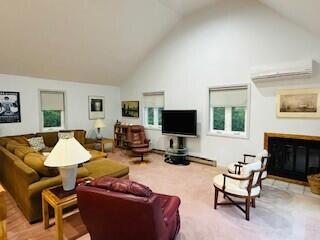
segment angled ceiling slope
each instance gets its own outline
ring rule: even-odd
[[[0,73],[72,81],[117,85],[119,81],[126,78],[136,66],[156,44],[172,27],[180,18],[180,16],[157,0],[67,0],[53,0],[12,1],[8,0],[0,2]]]
[[[320,8],[320,0],[258,0],[268,6],[272,9],[276,11],[280,14],[286,17],[293,22],[309,31],[311,33],[319,38],[320,36],[320,16],[319,12]]]

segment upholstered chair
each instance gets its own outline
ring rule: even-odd
[[[259,162],[263,163],[262,164],[265,168],[265,170],[262,175],[261,180],[263,180],[267,178],[267,165],[269,160],[271,156],[266,150],[263,150],[263,151],[256,154],[257,155],[248,154],[244,154],[243,157],[243,161],[240,161],[232,163],[228,165],[228,172],[234,174],[241,174],[242,171],[244,166],[250,163]],[[262,186],[263,185],[259,186],[262,187]]]
[[[102,177],[85,184],[77,187],[78,204],[81,216],[87,228],[92,240],[129,240],[133,239],[146,240],[174,240],[180,229],[180,223],[179,210],[180,200],[178,197],[155,193],[145,186],[127,179],[120,179],[108,177]]]
[[[265,166],[262,165],[261,161],[257,161],[255,162],[244,165],[242,170],[239,175],[230,173],[226,174],[221,174],[214,177],[213,183],[215,190],[214,209],[216,209],[218,205],[236,205],[239,209],[245,213],[246,220],[250,220],[250,206],[255,207],[255,200],[259,195],[261,190],[260,185],[262,175],[265,170]],[[229,200],[229,202],[224,202],[218,203],[218,198],[219,192],[223,192],[223,197]],[[232,198],[237,198],[244,199],[244,202],[238,202],[233,200]],[[245,204],[245,209],[240,206],[241,204]]]
[[[135,125],[130,127],[128,132],[126,141],[129,148],[148,148],[150,140],[146,138],[144,127],[139,125]]]

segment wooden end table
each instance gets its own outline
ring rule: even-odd
[[[77,197],[75,189],[70,191],[64,191],[61,185],[46,189],[42,191],[42,213],[43,219],[44,229],[49,229],[49,205],[54,208],[54,213],[56,229],[56,240],[63,240],[63,209],[68,207],[77,205]],[[78,183],[94,179],[89,177],[79,180],[78,179]]]
[[[6,220],[7,213],[5,201],[5,191],[1,184],[0,185],[0,240],[7,240]]]
[[[102,140],[96,140],[97,143],[101,144],[101,152],[104,152],[105,150],[105,144],[110,144],[111,142],[112,146],[112,152],[114,152],[114,147],[115,149],[114,143],[114,139],[104,138],[100,139]]]

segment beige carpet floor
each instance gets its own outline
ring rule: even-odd
[[[124,150],[118,150],[115,153],[108,156],[113,159],[130,165],[130,179],[144,184],[148,186],[155,192],[176,195],[180,197],[182,202],[180,209],[181,221],[181,230],[177,240],[198,240],[231,239],[235,240],[239,239],[252,239],[256,240],[269,239],[320,239],[320,229],[319,225],[320,219],[320,198],[315,195],[305,195],[282,189],[275,186],[264,186],[261,198],[256,201],[256,208],[251,210],[251,221],[249,222],[244,219],[244,214],[234,207],[226,206],[220,207],[216,210],[213,209],[213,196],[212,177],[224,171],[224,169],[195,163],[192,163],[188,166],[180,166],[170,165],[163,162],[163,156],[156,154],[151,154],[145,158],[150,160],[150,164],[134,164],[132,161],[138,158],[129,158]],[[44,235],[44,230],[40,230],[39,224],[30,225],[29,231],[35,230],[33,237],[24,238],[17,233],[13,234],[14,229],[9,227],[10,231],[9,236],[15,236],[15,239],[52,239],[54,228],[47,230],[48,238],[38,238],[37,234]],[[77,232],[83,234],[83,227],[78,224],[74,224],[74,229],[82,229],[81,231],[71,230],[73,225],[67,221],[65,222],[69,232],[73,232],[72,237],[68,237],[66,232],[67,239],[74,239],[74,233]],[[85,234],[77,239],[84,240],[90,240],[89,234]]]

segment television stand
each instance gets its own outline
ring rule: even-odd
[[[178,137],[178,148],[167,148],[165,152],[165,162],[170,164],[179,165],[189,165],[190,163],[187,159],[188,152],[186,147],[185,146],[185,142],[183,137]]]

